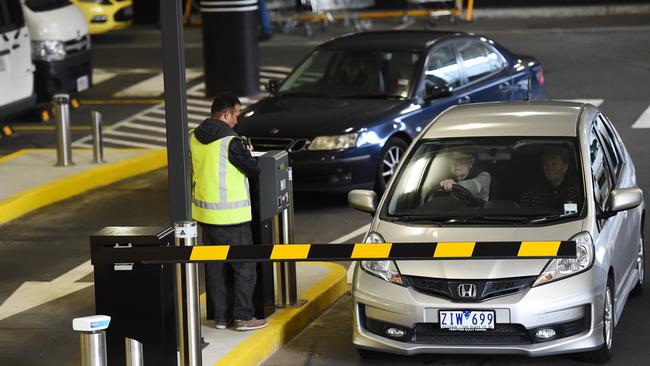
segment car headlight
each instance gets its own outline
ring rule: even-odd
[[[383,260],[381,261],[361,261],[360,265],[361,269],[370,274],[386,281],[401,285],[404,285],[398,269],[394,261],[390,260]],[[384,243],[385,241],[381,235],[374,232],[370,232],[364,241],[366,243]]]
[[[355,146],[357,138],[357,133],[350,133],[350,134],[331,136],[319,136],[315,138],[311,143],[308,148],[310,150],[333,150],[350,148]]]
[[[91,23],[103,23],[107,22],[108,18],[106,15],[96,15],[91,18]]]
[[[558,258],[551,260],[544,270],[539,276],[533,285],[533,287],[548,283],[580,273],[590,268],[594,259],[594,247],[591,235],[587,232],[582,232],[569,239],[576,242],[576,258]]]
[[[32,52],[33,58],[37,60],[52,61],[59,61],[64,59],[66,55],[66,51],[63,42],[59,41],[48,40],[44,41],[32,41]]]

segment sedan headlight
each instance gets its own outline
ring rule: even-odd
[[[59,41],[48,40],[44,41],[32,41],[32,52],[33,58],[37,60],[50,61],[59,61],[64,59],[66,55],[66,51],[63,42]]]
[[[355,133],[350,133],[350,134],[331,136],[319,136],[314,139],[311,143],[308,148],[310,150],[334,150],[350,148],[356,146],[357,134]]]
[[[390,260],[384,260],[382,261],[361,261],[360,265],[361,269],[370,274],[386,281],[401,285],[404,285],[398,269],[394,261]],[[367,243],[384,243],[385,241],[381,235],[374,232],[370,232],[364,242]]]
[[[582,232],[569,239],[576,242],[576,258],[558,258],[551,260],[544,270],[539,276],[532,287],[548,283],[580,273],[590,268],[594,259],[594,247],[591,235],[587,232]]]

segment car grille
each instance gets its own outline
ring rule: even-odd
[[[65,52],[69,55],[75,54],[90,49],[90,35],[85,35],[79,39],[71,40],[64,43]]]
[[[407,281],[416,291],[427,294],[446,298],[458,302],[477,302],[496,297],[521,292],[530,286],[534,282],[535,276],[525,277],[485,280],[451,280],[412,276],[403,276]],[[475,286],[475,295],[471,297],[463,296],[459,287],[468,284]]]
[[[282,150],[295,151],[299,151],[305,149],[308,144],[308,140],[303,138],[298,139],[284,138],[262,137],[250,137],[249,140],[253,147],[257,151]]]
[[[133,16],[133,11],[132,7],[128,6],[123,8],[116,12],[114,16],[114,20],[119,22],[132,20]]]

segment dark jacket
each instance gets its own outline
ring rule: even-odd
[[[229,146],[229,152],[228,156],[229,162],[239,169],[248,177],[254,177],[260,174],[260,169],[257,160],[252,157],[250,152],[245,146],[243,141],[239,136],[229,125],[222,121],[209,118],[205,120],[195,129],[194,134],[197,140],[203,144],[208,144],[225,137],[230,136],[235,136]]]

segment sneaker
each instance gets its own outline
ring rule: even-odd
[[[227,322],[219,321],[215,323],[216,330],[217,329],[223,330],[228,328],[231,324],[231,322]]]
[[[262,319],[251,318],[250,320],[235,320],[234,325],[236,330],[239,331],[245,331],[258,329],[266,327],[268,324],[266,320]]]

